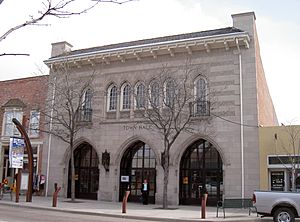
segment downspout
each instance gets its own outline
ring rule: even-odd
[[[241,135],[240,133],[241,149],[241,197],[244,198],[245,194],[245,177],[244,158],[244,129],[243,110],[243,89],[242,70],[242,60],[241,51],[239,45],[238,39],[236,37],[236,44],[238,52],[239,60],[239,70],[240,88],[240,127]]]
[[[48,196],[49,184],[50,165],[50,163],[51,147],[52,135],[51,133],[49,134],[48,149],[47,162],[47,166],[46,183],[45,196]],[[52,94],[51,108],[50,117],[49,132],[51,132],[52,128],[53,124],[53,116],[54,108],[53,110],[55,96],[56,86],[56,77],[54,77],[54,82]]]
[[[3,175],[4,163],[5,165],[4,158],[4,148],[2,147],[2,143],[0,140],[0,181],[2,181],[2,179],[6,178],[6,174],[5,176],[7,169],[4,173],[4,177]]]

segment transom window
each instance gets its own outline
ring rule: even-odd
[[[280,155],[276,156],[268,156],[268,164],[271,165],[282,165],[284,167],[289,166],[293,163],[296,164],[300,164],[300,156],[298,155],[293,156],[283,155]]]
[[[132,159],[132,163],[131,167],[134,168],[155,168],[156,164],[155,154],[154,153],[150,147],[146,144],[143,146],[138,150],[137,150]]]

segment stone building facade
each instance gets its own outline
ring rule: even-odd
[[[162,203],[163,187],[163,169],[161,165],[161,154],[163,150],[163,141],[158,133],[148,129],[137,110],[140,88],[151,88],[153,78],[166,65],[172,69],[172,78],[179,78],[180,74],[173,70],[186,63],[187,59],[192,70],[190,83],[196,100],[201,90],[214,92],[214,98],[205,97],[205,101],[215,100],[218,105],[204,107],[210,117],[200,115],[201,123],[208,127],[199,126],[194,120],[194,133],[183,132],[176,140],[170,152],[170,166],[168,190],[168,201],[172,204],[198,204],[202,188],[209,193],[209,204],[213,204],[224,196],[229,197],[248,197],[260,186],[259,164],[253,164],[259,157],[258,125],[277,125],[277,118],[268,89],[260,56],[258,40],[255,23],[256,18],[253,12],[232,15],[233,27],[142,40],[72,51],[72,46],[66,42],[53,43],[51,57],[44,62],[50,67],[50,78],[53,78],[63,64],[67,64],[69,71],[74,79],[83,79],[93,73],[93,81],[89,89],[93,96],[89,100],[89,108],[93,112],[88,120],[89,124],[78,133],[75,144],[76,195],[80,197],[111,201],[119,201],[126,186],[129,185],[131,190],[131,201],[138,201],[142,180],[146,178],[150,184],[150,203]],[[63,188],[62,195],[67,196],[69,192],[69,175],[70,147],[58,139],[53,137],[50,144],[51,152],[44,152],[43,158],[52,160],[42,169],[49,168],[47,180],[49,191],[53,191],[52,184],[57,181]],[[167,83],[163,83],[166,95],[168,90]]]
[[[0,145],[0,177],[1,181],[6,177],[11,183],[15,174],[14,169],[9,168],[9,145],[10,137],[18,137],[20,134],[12,122],[12,118],[16,118],[21,123],[25,126],[32,145],[34,157],[34,175],[41,175],[42,159],[42,154],[44,149],[45,139],[42,133],[38,130],[40,127],[40,122],[43,118],[40,112],[44,107],[47,95],[47,86],[48,76],[36,76],[38,77],[33,77],[18,79],[3,81],[0,82],[1,95],[0,96],[0,104],[1,108],[0,113],[0,130],[1,134]],[[28,173],[28,160],[27,155],[25,152],[23,171],[23,176]]]

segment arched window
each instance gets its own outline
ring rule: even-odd
[[[174,80],[168,80],[165,85],[165,104],[167,107],[172,108],[174,104],[175,96],[175,84]]]
[[[117,91],[117,87],[115,85],[111,85],[113,86],[109,87],[108,94],[108,110],[111,111],[116,111],[117,107],[117,96],[118,98]]]
[[[138,83],[136,87],[136,107],[137,109],[144,108],[145,106],[145,87],[143,83]]]
[[[92,97],[92,91],[89,87],[85,92],[83,98],[83,103],[82,107],[85,109],[91,109],[92,107],[91,101]]]
[[[89,88],[84,91],[84,92],[82,100],[81,110],[79,118],[80,121],[91,121],[92,113],[92,90]]]
[[[157,82],[153,82],[150,86],[150,99],[151,107],[155,107],[154,108],[159,106],[159,93],[160,89],[159,88],[159,84]]]
[[[198,78],[195,82],[195,91],[196,99],[199,100],[206,101],[206,80],[202,77]]]
[[[195,111],[194,111],[196,115],[208,115],[208,110],[207,91],[207,83],[205,78],[201,77],[200,77],[196,79],[194,83],[195,87],[194,86],[195,102]]]
[[[121,88],[122,92],[122,99],[121,97],[122,110],[129,110],[131,106],[131,86],[128,84],[126,84]]]

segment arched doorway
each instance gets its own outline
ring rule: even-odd
[[[97,195],[99,184],[99,175],[98,162],[99,164],[98,156],[96,152],[90,144],[86,143],[82,143],[75,149],[74,153],[75,175],[75,198],[92,199],[97,200]],[[68,197],[72,196],[71,195],[71,183],[70,166],[70,162],[69,164]]]
[[[201,205],[201,194],[207,191],[208,195],[208,200],[207,205],[216,206],[217,201],[222,200],[223,188],[223,178],[222,161],[220,156],[218,152],[214,146],[206,140],[200,139],[188,147],[184,153],[181,159],[180,166],[180,190],[179,195],[180,204],[191,205]]]
[[[155,155],[151,148],[146,144],[144,142],[138,141],[128,148],[125,152],[122,158],[120,166],[120,180],[119,201],[122,201],[123,195],[129,185],[131,192],[128,201],[135,202],[141,202],[141,191],[143,180],[147,179],[150,188],[149,193],[149,203],[155,204],[156,177],[156,160]]]

